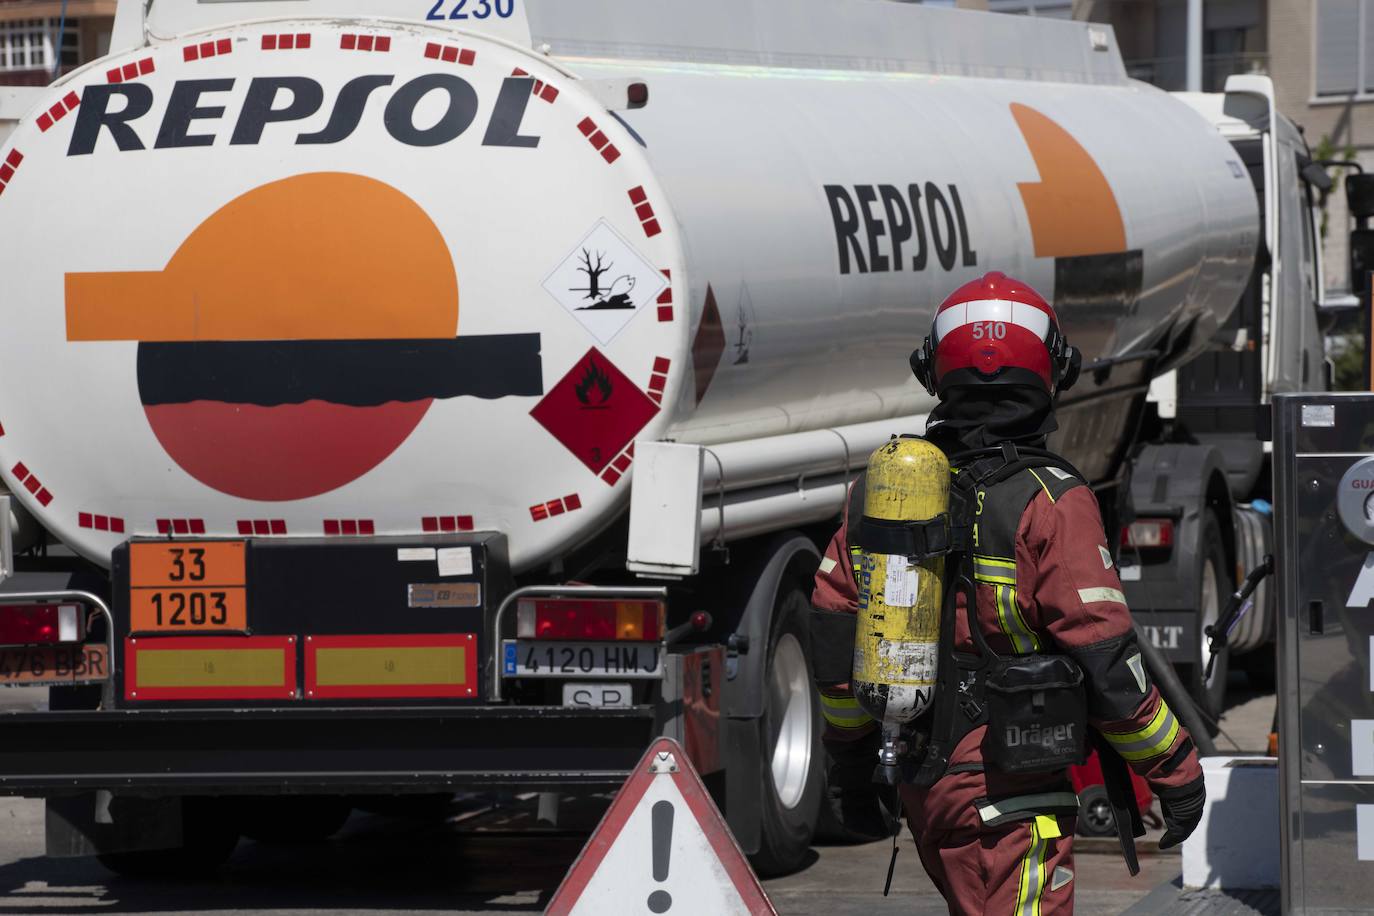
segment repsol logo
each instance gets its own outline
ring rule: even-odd
[[[1073,733],[1074,723],[1042,727],[1038,725],[1023,729],[1015,725],[1008,725],[1005,731],[1006,747],[1039,747],[1051,749],[1074,741]]]
[[[951,184],[942,187],[932,182],[908,184],[905,190],[893,185],[824,185],[835,231],[840,274],[904,271],[908,263],[912,271],[921,271],[936,263],[945,271],[951,271],[958,263],[965,267],[977,266],[977,254],[970,245],[967,223],[957,185]]]
[[[91,155],[104,131],[122,152],[145,150],[150,142],[155,149],[212,146],[225,130],[226,93],[234,93],[241,81],[231,78],[180,80],[173,84],[159,119],[149,117],[158,101],[153,86],[140,82],[94,85],[85,88],[68,150],[68,156]],[[322,129],[296,134],[295,145],[334,144],[349,138],[359,127],[370,99],[381,90],[390,90],[381,117],[386,133],[402,144],[419,147],[439,146],[460,137],[473,126],[479,111],[478,93],[467,80],[449,73],[424,74],[391,89],[396,76],[383,74],[359,76],[345,83],[329,101],[329,116]],[[302,75],[251,78],[227,141],[231,145],[258,145],[268,125],[302,121],[325,109],[326,93],[320,82]],[[484,129],[482,145],[527,148],[537,148],[540,137],[521,134],[521,124],[531,95],[529,78],[505,78]],[[416,117],[423,101],[424,114]]]

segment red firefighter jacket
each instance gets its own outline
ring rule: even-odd
[[[1072,656],[1084,668],[1091,722],[1153,789],[1182,786],[1200,778],[1201,771],[1191,739],[1148,676],[1134,638],[1133,625],[1108,548],[1097,501],[1088,487],[1042,468],[1034,473],[1041,489],[1031,497],[1015,530],[1013,556],[987,558],[974,548],[977,620],[990,647],[1000,654],[1058,652]],[[981,745],[986,726],[967,735],[950,758],[950,772],[936,787],[952,782],[963,786],[953,794],[969,799],[1028,791],[1046,783],[1046,775],[1022,776],[981,772]],[[828,545],[815,580],[813,603],[820,610],[858,612],[858,595],[849,540],[849,499],[841,526]],[[859,736],[876,727],[843,687],[822,690],[828,741]],[[961,595],[956,634],[957,650],[974,652]],[[950,811],[935,820],[963,820],[963,812]]]

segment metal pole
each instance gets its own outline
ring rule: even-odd
[[[1187,0],[1186,63],[1186,91],[1199,92],[1203,91],[1202,76],[1202,45],[1203,17],[1202,0]]]
[[[67,19],[68,0],[62,0],[59,22],[54,50],[54,60],[52,81],[56,81],[61,75],[63,41]]]

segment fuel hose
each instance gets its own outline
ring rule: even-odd
[[[1218,752],[1207,727],[1192,698],[1179,679],[1173,668],[1151,641],[1139,624],[1135,624],[1139,647],[1144,662],[1165,700],[1189,731],[1200,757],[1216,756]]]

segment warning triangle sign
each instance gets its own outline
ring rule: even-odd
[[[719,914],[723,916],[777,916],[769,900],[680,744],[664,737],[653,744],[622,787],[598,827],[554,895],[545,916],[604,916],[609,913],[680,914]]]

